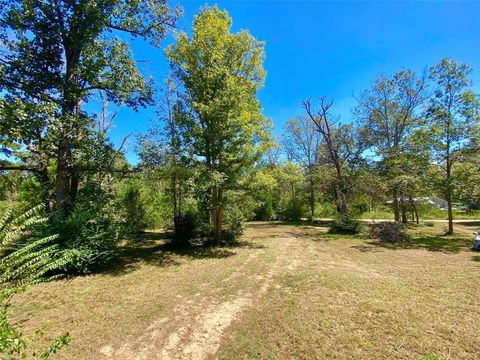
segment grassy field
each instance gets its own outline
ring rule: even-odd
[[[49,323],[46,333],[50,338],[64,330],[71,332],[72,344],[58,355],[59,359],[391,359],[478,359],[480,355],[479,328],[480,254],[469,251],[471,233],[480,223],[456,223],[458,233],[452,237],[441,236],[446,224],[438,223],[410,228],[413,240],[405,246],[382,246],[361,236],[327,235],[325,226],[287,225],[276,223],[249,223],[241,245],[235,248],[170,250],[163,245],[162,233],[148,233],[140,245],[123,247],[115,266],[93,275],[58,281],[33,287],[14,298],[11,311],[14,321],[25,330],[32,330]]]

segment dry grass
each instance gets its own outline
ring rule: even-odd
[[[114,267],[98,274],[36,286],[15,298],[12,311],[17,322],[26,330],[36,328],[41,324],[52,323],[47,332],[50,337],[63,330],[71,331],[72,344],[57,356],[62,359],[166,359],[170,358],[275,359],[420,359],[429,354],[435,354],[444,359],[478,359],[480,352],[478,337],[480,314],[478,310],[480,256],[468,250],[470,234],[479,224],[457,224],[458,235],[451,237],[441,236],[444,225],[437,222],[431,226],[412,227],[413,240],[408,245],[385,247],[361,237],[335,236],[326,234],[322,228],[262,223],[252,223],[248,227],[243,246],[223,249],[193,249],[181,251],[167,251],[161,247],[162,241],[154,234],[141,246],[123,248],[121,258]]]

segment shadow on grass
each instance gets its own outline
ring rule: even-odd
[[[284,226],[307,227],[320,227],[318,228],[326,227],[330,227],[332,220],[317,220],[313,222],[306,220],[301,221],[257,221],[249,222],[247,223],[249,228],[272,228]]]
[[[454,223],[454,227],[456,225],[460,225],[462,226],[475,228],[478,230],[480,230],[480,221],[459,221]],[[474,230],[473,228],[472,230]]]
[[[183,246],[174,245],[168,241],[170,238],[168,233],[162,232],[146,232],[139,235],[135,240],[128,244],[118,248],[116,256],[110,264],[99,269],[97,272],[114,276],[124,275],[139,269],[142,264],[152,265],[162,267],[166,267],[180,265],[182,258],[194,260],[203,259],[221,259],[236,255],[235,248],[243,248],[260,249],[265,247],[263,245],[252,243],[248,241],[241,241],[221,247],[213,247],[201,245]]]
[[[401,244],[384,243],[372,240],[368,241],[363,245],[352,246],[362,252],[375,251],[381,248],[393,250],[402,249],[421,249],[435,252],[452,253],[469,250],[471,246],[471,240],[464,238],[456,238],[449,236],[418,236],[410,239],[408,242]]]

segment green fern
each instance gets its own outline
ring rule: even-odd
[[[36,283],[58,277],[58,271],[63,268],[72,258],[72,253],[66,250],[62,250],[57,242],[59,235],[54,235],[42,237],[38,237],[33,230],[36,226],[46,223],[49,220],[41,215],[44,206],[41,205],[25,212],[19,216],[15,217],[12,210],[8,210],[0,220],[0,288],[13,287],[21,287],[27,285]]]
[[[72,251],[62,250],[57,242],[59,235],[39,236],[35,231],[36,227],[45,223],[49,220],[42,216],[43,206],[38,206],[15,217],[11,209],[7,210],[0,220],[0,359],[12,359],[31,357],[37,359],[45,359],[69,343],[69,334],[65,333],[56,338],[52,344],[42,351],[33,351],[29,350],[35,342],[37,338],[42,336],[42,332],[38,331],[29,337],[25,337],[21,332],[10,325],[7,316],[6,299],[21,289],[25,286],[59,277],[60,271],[73,257]]]

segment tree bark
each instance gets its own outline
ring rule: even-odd
[[[418,224],[419,224],[419,219],[418,212],[416,207],[415,202],[411,195],[409,197],[409,201],[412,208],[412,220]]]
[[[312,171],[313,170],[309,169],[309,177],[310,183],[309,181],[310,189],[310,205],[311,217],[311,221],[313,222],[315,218],[315,197],[314,184]]]
[[[212,204],[211,219],[213,223],[214,227],[214,235],[212,245],[216,246],[220,245],[221,238],[222,234],[222,230],[223,217],[221,205],[223,193],[222,189],[218,187],[212,187]]]
[[[400,220],[400,215],[398,198],[399,196],[398,188],[395,186],[393,190],[393,201],[392,206],[393,204],[394,218],[395,222],[399,222]]]
[[[66,214],[68,205],[67,206],[70,189],[70,179],[69,158],[70,142],[67,138],[62,136],[59,142],[57,153],[57,168],[56,172],[55,193],[55,202],[56,210],[61,214]]]
[[[408,222],[407,215],[407,211],[405,202],[404,197],[403,191],[400,191],[400,201],[401,217],[402,223],[406,224]]]
[[[448,215],[448,229],[447,234],[453,234],[454,230],[453,223],[453,214],[452,197],[451,176],[451,165],[449,161],[447,159],[446,176],[447,183],[446,190],[447,211]]]
[[[48,213],[51,211],[52,205],[50,195],[50,191],[51,185],[49,176],[48,171],[47,162],[42,157],[39,162],[39,168],[38,177],[40,182],[42,186],[42,190],[43,192],[42,197],[46,212]]]

